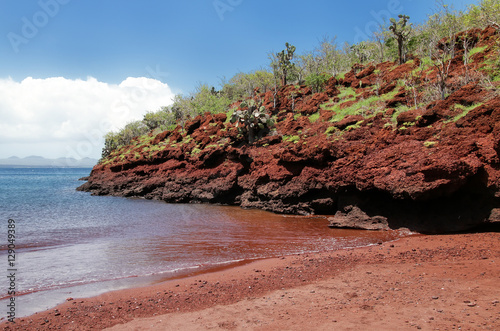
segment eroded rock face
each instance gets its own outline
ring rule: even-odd
[[[476,81],[458,87],[444,100],[437,100],[422,108],[395,115],[393,107],[401,103],[411,106],[413,99],[404,88],[399,88],[392,99],[379,109],[368,109],[364,115],[347,116],[336,122],[329,121],[336,113],[319,105],[342,103],[337,97],[340,86],[366,86],[358,91],[359,98],[372,92],[376,83],[389,93],[397,88],[393,83],[417,67],[419,60],[399,66],[391,62],[356,68],[342,80],[331,79],[322,93],[313,94],[307,87],[284,86],[275,97],[271,91],[258,96],[277,118],[276,131],[250,145],[246,144],[223,114],[199,116],[181,128],[161,133],[151,139],[150,146],[165,145],[154,153],[138,144],[127,155],[96,165],[86,183],[78,189],[98,195],[135,196],[175,203],[216,203],[263,209],[279,213],[335,215],[331,218],[331,226],[378,230],[404,227],[417,231],[434,233],[467,230],[482,224],[500,222],[500,109],[499,86],[487,88]],[[464,114],[456,105],[468,106],[479,105]],[[461,73],[460,63],[453,62],[452,72]],[[309,116],[319,110],[319,120],[311,121]]]

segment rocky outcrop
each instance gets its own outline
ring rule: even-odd
[[[94,167],[87,182],[78,189],[98,195],[111,195],[162,200],[173,203],[216,203],[263,209],[279,213],[330,215],[331,226],[369,229],[408,228],[415,231],[435,233],[467,230],[481,225],[500,222],[500,101],[497,84],[486,86],[478,80],[455,86],[446,100],[437,100],[424,107],[403,112],[393,107],[412,106],[414,95],[403,87],[396,87],[395,82],[417,67],[418,60],[401,66],[391,63],[356,67],[342,80],[330,79],[323,93],[312,93],[308,87],[285,86],[275,96],[271,91],[257,96],[277,119],[275,132],[249,146],[223,114],[199,116],[184,126],[152,136],[149,141],[137,141]],[[361,112],[335,120],[337,114],[374,92],[377,87],[392,97]],[[345,102],[337,96],[342,86],[357,87],[356,100],[345,108],[331,106]],[[427,82],[438,79],[429,68]],[[455,62],[452,72],[462,72],[461,64]]]

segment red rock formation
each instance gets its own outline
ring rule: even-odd
[[[433,101],[424,107],[396,114],[395,106],[410,105],[408,90],[402,86],[396,90],[396,82],[403,79],[420,65],[420,60],[400,65],[389,63],[356,67],[341,80],[330,79],[324,92],[312,94],[307,87],[285,86],[278,91],[275,109],[273,91],[257,96],[277,119],[275,132],[249,145],[239,136],[233,125],[227,122],[225,114],[198,116],[181,128],[160,133],[148,144],[135,147],[136,153],[126,154],[127,146],[122,151],[123,157],[105,160],[93,169],[88,181],[79,189],[99,195],[135,196],[175,203],[212,203],[238,205],[247,208],[259,208],[281,213],[335,215],[331,219],[332,226],[378,229],[405,227],[418,231],[439,232],[465,230],[485,223],[500,222],[500,101],[497,82],[487,86],[478,80],[452,86],[451,94],[444,100]],[[358,96],[374,90],[377,83],[379,96],[397,91],[382,109],[371,109],[365,114],[348,115],[336,122],[329,121],[336,113],[354,105],[361,97],[347,105],[337,97],[342,86],[356,87]],[[486,29],[477,37],[480,44],[493,45],[491,30]],[[425,70],[428,85],[436,81],[435,73],[432,68]],[[453,61],[451,81],[454,73],[463,72],[463,63]],[[322,109],[326,105],[342,104],[335,110]],[[312,123],[308,116],[318,112],[320,117]],[[465,113],[459,106],[470,106],[479,105]],[[489,46],[481,56],[493,56]],[[480,68],[478,62],[469,66],[472,71]],[[153,146],[162,148],[151,152]]]

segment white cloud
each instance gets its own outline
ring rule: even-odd
[[[42,79],[34,79],[29,77],[20,82],[9,79],[0,79],[0,158],[7,157],[12,155],[25,156],[33,154],[49,157],[73,157],[77,158],[90,157],[98,158],[103,145],[103,135],[111,130],[116,131],[131,121],[140,120],[147,111],[154,111],[171,104],[174,94],[168,85],[157,80],[143,77],[135,78],[130,77],[119,84],[107,84],[90,77],[85,80],[72,80],[61,77]]]

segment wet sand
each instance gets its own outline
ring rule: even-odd
[[[297,255],[258,261],[238,267],[166,282],[149,287],[115,291],[92,298],[79,299],[68,298],[67,302],[53,309],[16,320],[15,324],[5,322],[0,326],[5,330],[102,330],[212,330],[216,329],[289,330],[356,330],[368,328],[372,330],[500,330],[500,234],[495,232],[485,233],[410,237],[374,246],[321,253]]]

